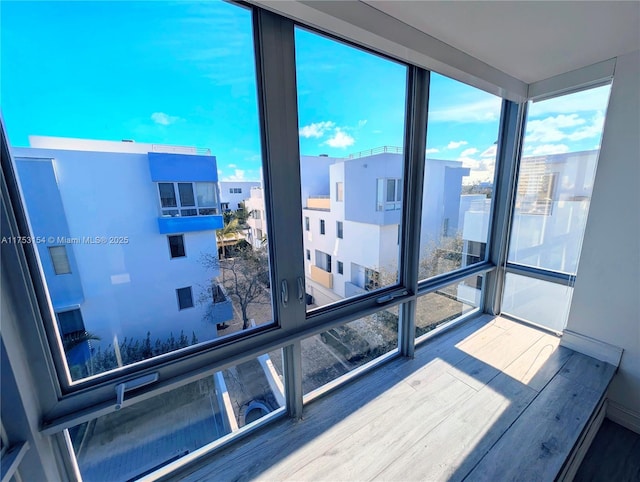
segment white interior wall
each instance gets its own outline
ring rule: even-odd
[[[640,191],[640,50],[618,58],[602,142],[601,150],[570,313],[567,326],[568,330],[621,347],[624,351],[619,369],[610,389],[610,400],[619,417],[617,421],[640,432]]]

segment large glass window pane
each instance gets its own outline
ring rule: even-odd
[[[69,429],[73,447],[83,480],[91,482],[135,480],[154,471],[243,427],[256,422],[268,414],[284,410],[284,400],[282,367],[278,364],[282,361],[281,351],[276,351],[227,369],[168,392],[95,419]]]
[[[215,207],[218,203],[215,183],[206,183],[200,182],[195,184],[196,190],[197,202],[199,207]]]
[[[70,2],[13,2],[2,5],[2,61],[15,67],[3,72],[1,90],[3,114],[25,205],[54,312],[61,313],[76,309],[84,324],[83,336],[70,340],[61,327],[49,327],[63,338],[69,370],[74,381],[273,321],[264,219],[248,220],[250,209],[265,211],[262,190],[248,187],[261,185],[261,151],[252,20],[251,10],[226,2]],[[234,181],[233,198],[218,199],[218,181]],[[221,216],[220,201],[241,208]],[[113,26],[118,25],[118,34],[114,41]]]
[[[314,390],[323,386],[378,357],[397,349],[398,337],[398,317],[399,309],[394,307],[329,330],[318,335],[302,340],[303,393],[308,394]]]
[[[454,320],[477,309],[480,305],[481,299],[483,275],[472,276],[420,297],[417,300],[415,321],[416,327],[416,338],[421,336],[446,323]]]
[[[607,103],[610,89],[608,85],[601,87],[533,103],[529,106],[523,150],[519,171],[515,209],[513,213],[508,262],[572,274],[576,273],[596,169]]]
[[[424,279],[484,261],[485,247],[487,242],[493,188],[501,102],[500,98],[432,72],[430,84],[429,109],[422,209],[419,278]]]
[[[193,187],[192,183],[178,183],[178,188],[180,196],[180,202],[182,207],[189,206],[195,206],[195,200],[193,192]]]
[[[568,317],[573,288],[565,284],[559,284],[510,273],[506,273],[502,304],[502,311],[506,313],[550,329],[560,332],[564,329]]]
[[[304,248],[316,253],[320,251],[343,262],[343,273],[331,272],[318,262],[327,259],[322,257],[305,261],[305,267],[308,310],[395,284],[398,277],[399,252],[396,235],[402,218],[402,181],[404,160],[401,148],[404,138],[407,67],[299,28],[295,32],[301,166],[301,181],[303,216],[309,218],[311,229],[304,232]],[[341,238],[342,229],[349,235]],[[372,273],[377,273],[374,283]]]
[[[161,201],[161,205],[163,208],[168,207],[176,207],[177,203],[175,194],[174,185],[173,183],[160,183],[158,184]]]

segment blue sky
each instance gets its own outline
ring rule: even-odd
[[[0,106],[12,146],[27,146],[29,134],[113,140],[132,139],[141,142],[208,147],[217,158],[222,179],[259,179],[261,160],[255,73],[250,12],[240,7],[220,2],[2,2],[0,6],[2,71],[0,81]],[[405,113],[406,67],[301,29],[296,29],[296,48],[301,154],[340,156],[385,145],[402,146]],[[496,97],[440,75],[432,74],[427,153],[430,157],[457,160],[474,169],[470,180],[487,180],[492,178],[501,101]],[[594,148],[598,143],[609,88],[605,88],[532,106],[526,154],[544,154]]]

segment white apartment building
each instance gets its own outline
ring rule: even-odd
[[[317,164],[313,157],[303,156],[301,160],[303,187],[305,178],[316,179],[315,183],[307,188],[303,198],[304,248],[308,301],[323,305],[373,289],[380,284],[390,284],[395,281],[385,278],[396,275],[403,200],[403,157],[399,148],[382,147],[354,155],[346,159],[332,159],[330,165]],[[462,178],[470,172],[461,162],[427,159],[426,164],[421,237],[425,249],[443,237],[454,236],[458,232]]]
[[[215,230],[222,227],[217,180],[216,158],[207,151],[174,146],[42,137],[30,137],[31,147],[13,149],[27,212],[49,293],[63,339],[85,330],[101,338],[91,342],[93,347],[118,347],[125,338],[143,341],[149,331],[151,340],[179,337],[181,330],[190,340],[194,334],[200,342],[216,337],[216,324],[232,318],[230,302],[211,305],[204,295],[210,282],[217,274],[204,267],[200,257],[202,253],[217,253]],[[68,355],[71,361],[83,362],[90,356],[88,344],[83,344]]]
[[[250,188],[249,197],[244,200],[245,207],[250,214],[247,220],[247,224],[249,227],[247,234],[247,240],[255,248],[262,246],[267,234],[267,229],[264,198],[262,186],[255,186]]]
[[[219,181],[220,193],[220,203],[222,212],[230,211],[235,211],[241,207],[241,203],[248,197],[250,192],[253,187],[260,187],[261,183],[257,181]]]

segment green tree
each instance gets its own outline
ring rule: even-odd
[[[226,257],[228,244],[234,244],[239,241],[238,234],[242,232],[242,229],[237,218],[234,218],[224,224],[223,228],[217,230],[216,235],[218,243],[221,249],[221,254],[223,258]]]
[[[251,215],[253,211],[247,210],[245,203],[241,201],[239,208],[235,212],[235,217],[238,221],[239,225],[243,228],[247,226],[247,220]]]

